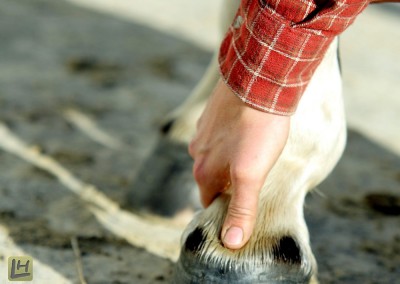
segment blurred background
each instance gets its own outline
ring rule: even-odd
[[[81,180],[96,186],[112,201],[122,205],[139,169],[157,143],[159,123],[167,113],[184,100],[202,75],[219,40],[218,21],[221,1],[150,0],[145,2],[137,0],[74,0],[62,1],[40,0],[21,1],[3,0],[0,4],[0,122],[27,144],[57,160]],[[341,37],[341,53],[345,102],[349,128],[348,146],[342,160],[334,172],[307,201],[305,212],[310,231],[313,246],[319,265],[321,283],[397,283],[400,274],[400,4],[381,4],[370,6]],[[134,246],[112,233],[95,219],[82,201],[48,173],[19,158],[0,146],[0,283],[7,283],[7,257],[14,255],[32,255],[34,259],[34,283],[82,283],[76,268],[77,259],[71,244],[71,237],[78,241],[81,252],[81,267],[88,283],[168,283],[173,266],[171,262]],[[4,132],[0,138],[5,140]]]

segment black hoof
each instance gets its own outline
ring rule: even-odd
[[[187,146],[182,144],[177,143],[165,137],[160,137],[158,143],[149,157],[141,167],[128,195],[127,200],[126,208],[159,215],[166,217],[170,217],[184,209],[189,207],[196,210],[201,206],[198,200],[196,185],[192,175],[192,168],[193,162],[187,152]]]
[[[203,257],[202,251],[211,249],[207,244],[207,239],[200,228],[196,228],[193,232],[188,235],[184,244],[178,261],[175,268],[173,282],[177,284],[196,283],[220,283],[233,284],[237,283],[246,284],[262,283],[279,284],[310,283],[311,278],[313,273],[312,264],[302,255],[298,245],[292,237],[286,236],[281,238],[270,248],[268,253],[260,251],[263,247],[257,246],[254,250],[252,259],[241,259],[234,256],[236,252],[221,248],[217,249],[223,252],[218,259],[211,257]]]

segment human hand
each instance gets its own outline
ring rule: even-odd
[[[231,196],[226,217],[221,232],[221,238],[225,247],[232,249],[237,249],[243,247],[249,239],[253,231],[257,216],[259,193],[269,172],[279,157],[287,141],[290,124],[290,117],[276,115],[259,111],[248,106],[235,96],[226,84],[219,80],[197,125],[197,132],[189,147],[189,152],[194,160],[193,174],[199,186],[202,204],[207,208],[220,193],[230,190]]]

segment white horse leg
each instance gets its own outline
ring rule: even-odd
[[[205,73],[188,98],[177,108],[168,114],[162,125],[161,129],[162,133],[166,134],[172,140],[183,143],[187,145],[195,134],[197,120],[198,120],[205,107],[206,102],[217,82],[219,78],[217,53],[214,53],[213,57]]]
[[[203,76],[186,101],[167,116],[161,128],[162,132],[164,133],[173,140],[188,144],[194,135],[195,133],[197,121],[204,109],[206,102],[217,82],[219,78],[218,53],[218,48],[214,53],[212,59]],[[227,30],[232,21],[240,3],[240,0],[224,0],[222,7],[220,26],[221,37]]]
[[[317,267],[309,243],[308,231],[303,216],[303,207],[305,195],[328,175],[336,164],[344,150],[346,128],[341,93],[341,82],[337,56],[337,42],[335,41],[329,49],[313,77],[292,120],[288,142],[281,156],[271,171],[260,194],[259,211],[254,233],[243,249],[232,251],[223,247],[219,238],[229,199],[229,193],[219,198],[208,208],[197,216],[188,227],[182,239],[182,250],[175,275],[176,283],[309,283],[316,277]]]

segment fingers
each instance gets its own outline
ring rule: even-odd
[[[199,187],[201,200],[204,207],[208,207],[219,194],[231,187],[232,193],[225,220],[222,228],[221,237],[224,246],[231,249],[239,249],[245,245],[253,232],[257,216],[259,194],[262,184],[264,175],[260,174],[256,175],[252,175],[247,172],[242,173],[231,173],[228,166],[222,167],[219,162],[215,161],[209,155],[205,155],[196,158],[193,169],[193,174]]]
[[[262,184],[255,180],[246,179],[244,180],[238,180],[234,178],[232,186],[232,194],[227,213],[221,232],[221,238],[225,247],[232,249],[239,249],[245,245],[253,232],[256,221],[260,188]]]
[[[268,174],[278,159],[287,141],[290,120],[286,119],[275,121],[273,116],[273,121],[268,126],[271,131],[260,132],[255,123],[245,127],[237,146],[237,154],[231,160],[232,169],[230,173],[232,184],[232,194],[227,213],[221,232],[221,238],[223,243],[227,248],[234,249],[242,248],[249,240],[253,232],[257,217],[259,194]]]
[[[200,192],[200,196],[201,202],[204,207],[208,207],[212,202],[219,194],[227,189],[229,184],[229,171],[227,166],[220,166],[220,163],[213,161],[212,157],[206,156],[205,155],[197,158],[194,163],[193,170],[193,175],[199,187]]]
[[[241,248],[249,239],[253,231],[257,215],[259,192],[270,170],[277,160],[287,140],[290,122],[290,118],[261,112],[246,105],[233,94],[229,88],[223,82],[219,81],[205,108],[197,127],[197,132],[189,147],[189,152],[194,160],[193,174],[199,187],[202,203],[206,207],[222,192],[226,190],[231,182],[232,195],[221,233],[221,239],[226,247],[232,249]]]

